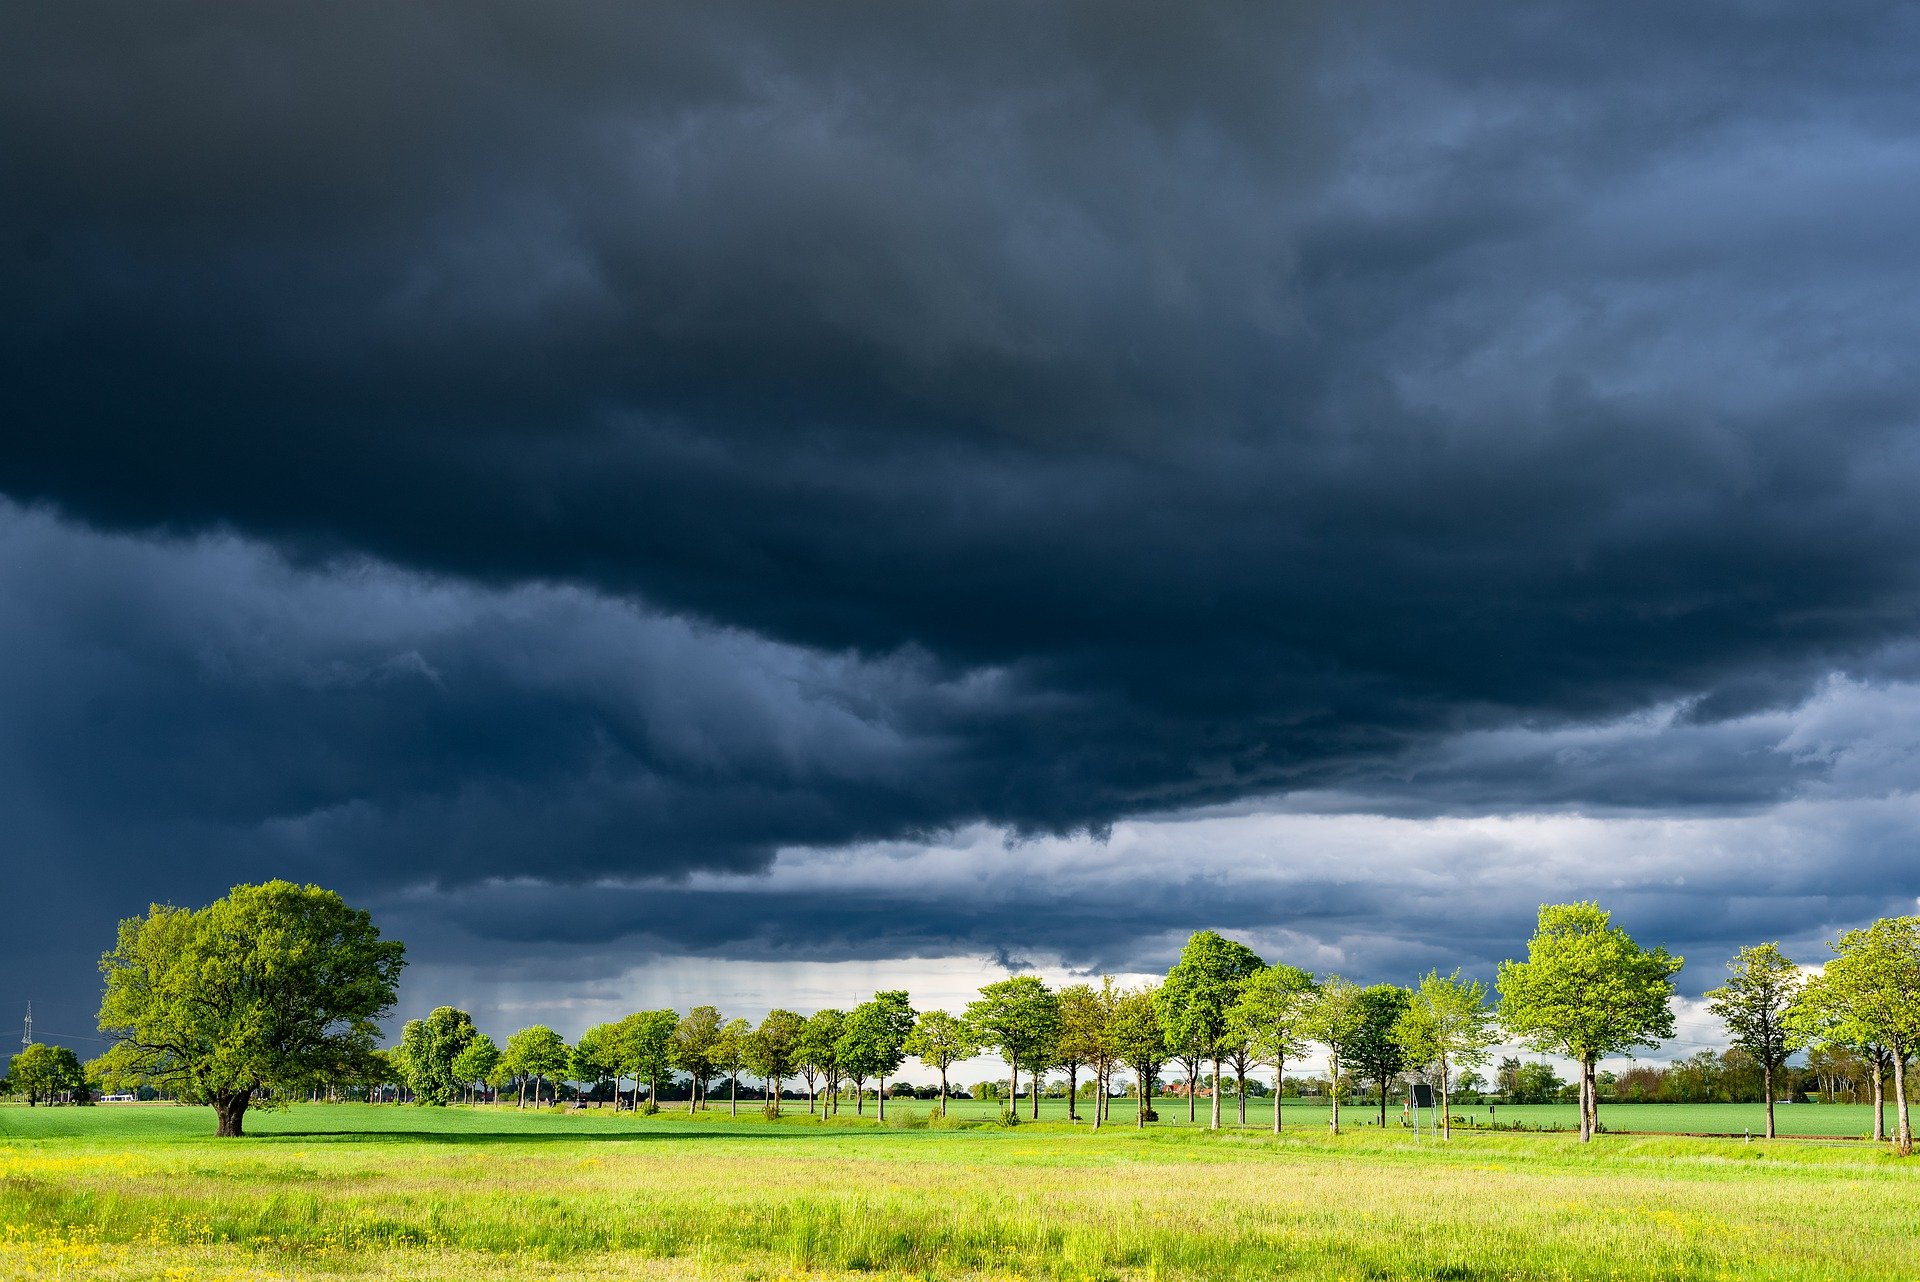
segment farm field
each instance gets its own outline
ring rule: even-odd
[[[1764,1106],[1757,1104],[1619,1104],[1602,1102],[1601,1122],[1611,1131],[1738,1136],[1750,1128],[1756,1136],[1764,1133]],[[1776,1104],[1776,1128],[1783,1137],[1863,1137],[1871,1133],[1872,1117],[1869,1105]],[[1577,1106],[1570,1104],[1497,1105],[1491,1118],[1486,1105],[1454,1105],[1452,1115],[1471,1124],[1577,1130]],[[1326,1128],[1329,1111],[1323,1102],[1290,1099],[1283,1103],[1283,1127]],[[1161,1099],[1155,1102],[1163,1126],[1207,1125],[1208,1100],[1197,1100],[1197,1121],[1189,1124],[1185,1100]],[[997,1117],[1002,1109],[997,1102],[953,1101],[950,1111],[954,1116],[983,1119]],[[1379,1114],[1373,1105],[1342,1105],[1342,1128],[1375,1126]],[[1248,1098],[1247,1129],[1271,1130],[1272,1098]],[[1065,1100],[1041,1100],[1041,1121],[1066,1121]],[[1132,1126],[1134,1117],[1131,1101],[1114,1100],[1111,1113],[1114,1123]],[[1236,1104],[1231,1096],[1223,1100],[1223,1125],[1238,1127]],[[1388,1129],[1402,1130],[1399,1105],[1389,1104]],[[903,1107],[922,1110],[932,1106],[916,1101]],[[1889,1128],[1894,1120],[1891,1101],[1885,1109]],[[889,1116],[902,1105],[889,1103]],[[1023,1119],[1030,1105],[1022,1102]]]
[[[641,1118],[610,1113],[314,1104],[248,1116],[249,1139],[215,1141],[208,1111],[164,1106],[0,1110],[0,1276],[11,1278],[319,1279],[892,1278],[1492,1278],[1885,1279],[1920,1276],[1920,1170],[1870,1146],[1607,1135],[1585,1149],[1565,1134],[1461,1133],[1449,1147],[1390,1126],[1332,1137],[1306,1124],[1277,1139],[1253,1131],[1213,1137],[1187,1125],[1132,1128],[871,1125],[718,1116]]]

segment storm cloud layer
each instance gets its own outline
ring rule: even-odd
[[[1317,814],[1436,824],[1529,813],[1776,826],[1809,849],[1745,926],[1790,935],[1870,905],[1808,882],[1810,867],[1873,868],[1882,906],[1914,894],[1893,819],[1796,827],[1791,806],[1879,806],[1909,790],[1899,729],[1859,709],[1905,706],[1920,597],[1920,302],[1920,20],[1904,5],[1211,6],[1129,4],[194,7],[71,3],[20,16],[0,52],[1,635],[7,639],[3,743],[13,856],[58,907],[6,932],[35,957],[156,897],[201,898],[243,875],[310,876],[395,905],[428,937],[733,956],[1063,956],[1071,965],[1149,966],[1185,927],[1237,924],[1319,941],[1372,919],[1391,958],[1483,960],[1539,883],[1444,928],[1428,904],[1308,884]],[[1141,816],[1169,843],[1193,813],[1294,816],[1286,831],[1247,827],[1250,901],[1219,866],[1146,906],[1104,862],[1068,897],[1076,849]],[[959,833],[1025,842],[1005,897],[925,874]],[[828,892],[791,869],[842,851],[898,850],[896,882]],[[1649,891],[1646,922],[1723,937]],[[1577,861],[1554,863],[1569,894],[1608,886]]]

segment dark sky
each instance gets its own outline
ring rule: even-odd
[[[157,6],[73,1],[12,15],[0,68],[0,807],[9,898],[0,909],[0,994],[89,1029],[96,957],[118,917],[275,874],[320,881],[371,907],[414,947],[408,1009],[455,996],[498,1014],[581,998],[630,1009],[621,976],[726,974],[745,1004],[813,991],[790,976],[898,962],[1156,970],[1188,930],[1211,925],[1370,980],[1511,955],[1540,899],[1599,896],[1633,929],[1690,954],[1696,993],[1734,944],[1782,937],[1807,955],[1832,930],[1915,902],[1920,690],[1920,18],[1912,5],[729,5]]]

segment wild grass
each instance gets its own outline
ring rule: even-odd
[[[1050,1278],[1856,1279],[1920,1276],[1915,1211],[1920,1169],[1861,1146],[1607,1136],[1585,1149],[1564,1135],[1463,1134],[1450,1145],[1379,1129],[1334,1137],[1306,1126],[1277,1139],[1249,1131],[1217,1136],[1186,1128],[952,1127],[821,1125],[799,1114],[783,1121],[342,1105],[249,1116],[249,1139],[217,1142],[204,1111],[167,1108],[0,1110],[0,1277],[510,1279],[895,1277]]]

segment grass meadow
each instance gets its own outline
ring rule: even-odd
[[[1327,1135],[1322,1112],[1302,1106],[1281,1138],[1251,1128],[1217,1135],[1184,1124],[1093,1130],[1050,1120],[1009,1129],[972,1117],[930,1127],[925,1109],[890,1106],[887,1128],[850,1115],[825,1124],[800,1111],[777,1123],[717,1113],[644,1118],[602,1111],[313,1105],[247,1116],[248,1138],[218,1142],[207,1110],[159,1106],[0,1110],[0,1277],[199,1280],[326,1279],[896,1278],[1703,1279],[1910,1279],[1920,1275],[1920,1164],[1898,1162],[1876,1146],[1848,1142],[1727,1140],[1611,1134],[1584,1148],[1565,1133],[1460,1132],[1450,1145],[1391,1126]]]

